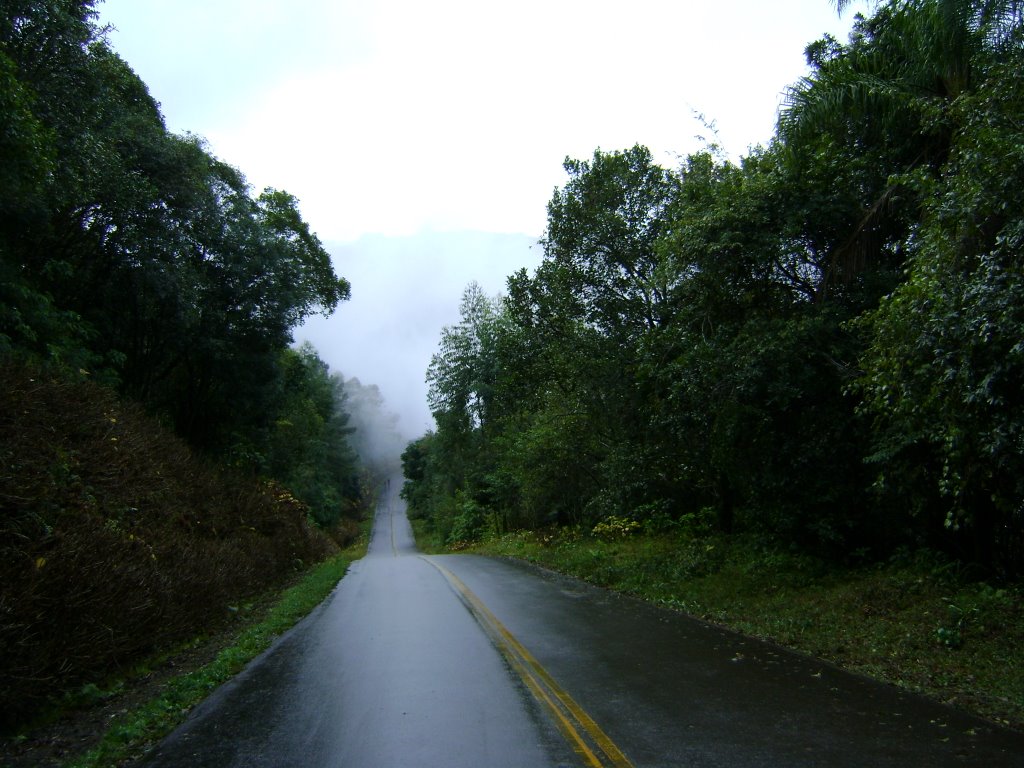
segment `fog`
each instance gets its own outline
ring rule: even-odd
[[[345,400],[344,407],[349,416],[348,426],[353,430],[348,441],[359,455],[363,465],[379,478],[391,477],[399,468],[398,460],[408,441],[397,429],[398,415],[388,410],[378,386],[374,384],[363,384],[356,376],[342,381]]]
[[[544,226],[545,206],[567,155],[588,158],[596,147],[611,151],[641,143],[656,155],[697,150],[695,111],[718,123],[722,145],[734,155],[771,137],[782,90],[808,72],[803,48],[827,31],[844,40],[860,1],[841,18],[827,0],[727,0],[717,3],[639,0],[626,4],[604,0],[532,0],[511,4],[442,0],[426,3],[409,0],[259,0],[107,0],[99,5],[100,21],[114,26],[109,35],[115,48],[144,79],[163,108],[170,130],[204,135],[215,155],[240,168],[258,191],[268,186],[287,190],[301,200],[303,217],[324,240],[353,240],[368,232],[408,235],[430,229],[536,233]]]
[[[715,5],[648,0],[632,3],[533,0],[511,6],[450,0],[427,4],[401,0],[354,2],[261,0],[256,6],[243,0],[105,0],[98,9],[112,46],[145,81],[172,131],[202,135],[215,156],[241,169],[257,191],[269,186],[288,191],[299,199],[303,218],[328,245],[339,273],[352,281],[353,298],[328,319],[314,318],[296,333],[296,341],[310,340],[333,371],[379,387],[384,407],[400,416],[395,428],[406,438],[416,438],[433,425],[426,403],[425,372],[444,325],[457,322],[460,293],[474,279],[491,295],[502,291],[508,274],[540,262],[539,236],[552,188],[565,182],[562,159],[645,144],[666,167],[675,155],[701,149],[699,112],[719,126],[717,138],[732,158],[771,137],[783,90],[808,72],[803,47],[827,31],[842,40],[851,27],[852,13],[840,17],[825,0],[730,0]]]
[[[436,352],[443,326],[458,323],[460,295],[470,282],[476,280],[489,295],[504,293],[506,278],[522,267],[532,271],[540,262],[542,253],[536,237],[519,234],[500,234],[480,232],[429,232],[410,237],[365,236],[351,243],[326,243],[338,274],[352,282],[352,297],[330,317],[314,316],[295,332],[295,342],[310,341],[331,370],[347,379],[357,378],[362,387],[376,385],[382,398],[381,409],[398,417],[393,423],[379,425],[400,435],[403,445],[435,426],[426,401],[425,374],[432,355]],[[389,444],[386,433],[381,434],[384,444]]]

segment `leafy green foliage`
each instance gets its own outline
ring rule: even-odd
[[[488,402],[493,386],[494,372],[488,368],[493,356],[493,342],[497,310],[494,302],[488,299],[476,282],[469,284],[464,292],[460,308],[461,322],[456,326],[443,329],[439,352],[433,356],[427,372],[428,397],[432,411],[464,430],[480,426],[488,419]]]
[[[464,301],[464,324],[446,331],[429,374],[438,430],[410,448],[407,494],[415,510],[450,533],[467,500],[486,512],[475,531],[593,526],[619,518],[660,529],[699,517],[722,533],[752,532],[800,549],[849,561],[885,557],[900,546],[935,545],[1009,578],[1024,569],[1024,417],[1020,411],[1022,319],[1021,248],[1024,244],[1021,69],[1024,28],[1020,3],[961,0],[889,0],[858,20],[847,44],[827,37],[806,49],[812,73],[790,89],[776,139],[733,164],[711,149],[688,156],[675,171],[658,167],[643,146],[565,162],[568,179],[549,202],[543,261],[534,274],[514,274],[500,307],[487,302],[486,322],[473,321]]]
[[[305,344],[296,350],[285,349],[282,361],[283,374],[276,419],[267,437],[266,460],[257,464],[267,474],[278,479],[309,507],[312,518],[321,528],[330,529],[343,516],[354,517],[362,494],[360,483],[360,462],[348,439],[352,429],[348,427],[349,415],[345,409],[346,394],[339,376],[329,374],[328,367],[318,356],[312,346]],[[239,455],[239,461],[244,464],[247,460]]]
[[[0,25],[0,166],[4,181],[0,195],[0,354],[43,363],[114,386],[168,423],[193,446],[238,466],[285,482],[310,506],[317,521],[329,527],[360,497],[357,460],[348,444],[341,383],[333,382],[313,350],[291,351],[292,329],[315,312],[329,313],[349,296],[349,283],[336,275],[329,256],[298,212],[298,200],[284,191],[268,189],[255,197],[241,172],[210,155],[200,138],[170,134],[145,85],[109,47],[95,23],[92,1],[26,0],[8,5]]]
[[[4,688],[0,693],[0,717],[9,718],[14,701],[29,705],[65,686],[79,687],[149,647],[217,621],[228,599],[284,579],[303,563],[321,558],[331,546],[310,520],[342,541],[351,535],[374,482],[353,447],[344,384],[310,348],[291,349],[293,329],[313,313],[331,313],[351,292],[289,193],[271,188],[255,194],[240,171],[212,156],[201,138],[171,134],[145,84],[110,47],[95,21],[94,0],[10,0],[0,12],[0,370],[6,401],[0,417],[0,546],[4,553]]]
[[[1013,75],[1024,62],[1019,50],[1013,58],[992,64],[989,75],[974,92],[961,98],[955,107],[962,129],[956,134],[946,171],[938,181],[920,182],[930,190],[923,212],[918,249],[909,264],[907,281],[860,322],[873,339],[864,357],[865,373],[860,383],[868,412],[874,416],[879,438],[878,463],[884,462],[882,481],[893,493],[932,501],[921,510],[952,529],[966,528],[975,557],[1012,569],[1022,556],[1024,420],[1019,393],[1024,374],[1021,339],[1024,328],[1024,284],[1021,280],[1021,254],[1024,244],[1022,135],[1019,118],[1024,108],[1024,91]],[[924,476],[909,475],[917,483],[903,482],[897,471],[906,464],[920,462],[923,453],[933,470]]]
[[[300,216],[295,197],[271,188],[254,197],[241,172],[212,157],[198,138],[170,134],[146,86],[108,46],[93,21],[92,1],[29,0],[8,5],[0,31],[0,81],[3,104],[0,155],[4,183],[0,197],[0,350],[31,356],[111,382],[170,421],[192,444],[221,454],[229,450],[239,433],[251,438],[268,425],[256,415],[267,411],[283,350],[291,343],[291,329],[315,311],[329,312],[349,296],[349,284],[335,275],[329,256]]]

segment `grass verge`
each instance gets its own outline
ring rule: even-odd
[[[957,565],[926,552],[905,554],[886,563],[851,569],[794,552],[774,550],[752,539],[641,534],[608,541],[568,531],[540,533],[515,533],[495,537],[458,550],[523,559],[613,590],[627,593],[834,663],[848,669],[920,693],[1007,726],[1024,730],[1024,598],[1019,585],[998,587],[970,578]]]
[[[351,562],[365,555],[367,538],[364,534],[357,543],[313,568],[297,583],[282,593],[260,619],[241,630],[216,656],[211,662],[166,681],[158,695],[114,720],[97,745],[85,754],[62,763],[65,768],[104,768],[123,765],[137,758],[181,723],[193,707],[207,697],[217,687],[241,671],[246,664],[270,646],[274,640],[308,614],[325,599],[345,573]]]
[[[451,551],[451,549],[446,547],[442,537],[437,532],[428,522],[421,518],[410,517],[409,518],[417,548],[424,554],[438,554]]]

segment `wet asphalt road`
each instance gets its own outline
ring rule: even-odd
[[[298,766],[459,768],[608,765],[712,767],[777,766],[932,766],[1024,766],[1024,737],[798,655],[523,564],[471,556],[418,556],[394,479],[378,509],[370,550],[319,608],[195,711],[188,721],[152,752],[145,765],[162,767]],[[617,762],[595,748],[588,754],[565,737],[566,727],[523,678],[551,679],[550,700],[564,694],[625,757]],[[526,662],[509,657],[509,649],[522,647]]]

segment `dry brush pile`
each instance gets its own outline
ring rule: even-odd
[[[125,668],[152,651],[219,625],[239,601],[286,580],[298,569],[325,556],[333,548],[328,538],[307,523],[307,509],[282,487],[212,469],[138,407],[120,401],[114,392],[91,383],[70,381],[12,365],[0,366],[0,730],[6,730],[31,716],[50,698]]]

